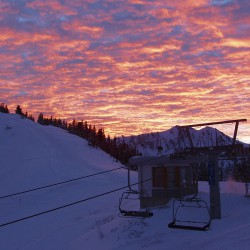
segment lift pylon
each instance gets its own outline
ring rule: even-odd
[[[221,206],[220,201],[219,178],[219,170],[217,162],[217,159],[221,153],[227,149],[231,148],[231,150],[234,150],[236,146],[236,140],[238,129],[239,123],[242,122],[247,122],[247,119],[238,119],[234,120],[229,120],[217,122],[202,123],[180,126],[181,128],[185,129],[190,145],[191,148],[193,152],[201,152],[209,156],[208,169],[209,174],[210,196],[210,214],[212,219],[221,219]],[[222,147],[200,148],[195,148],[190,133],[189,128],[192,127],[198,127],[212,125],[225,124],[228,123],[235,123],[234,135],[233,136],[232,145],[229,145]]]

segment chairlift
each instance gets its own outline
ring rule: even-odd
[[[168,228],[183,229],[190,230],[205,231],[209,229],[211,224],[211,218],[209,208],[206,201],[198,197],[198,189],[192,196],[188,196],[174,199],[173,202],[173,218],[172,222],[168,224]],[[198,182],[198,176],[197,169],[194,165],[193,167],[193,171],[196,172],[195,177],[196,177],[195,182]]]
[[[170,228],[179,229],[194,230],[201,231],[205,231],[209,229],[211,224],[211,221],[209,209],[206,201],[202,200],[201,198],[197,198],[196,195],[190,198],[183,198],[175,199],[173,202],[173,221],[167,225]],[[206,217],[204,221],[199,218],[201,217]],[[181,214],[181,210],[183,212],[184,210],[184,215]]]
[[[131,188],[130,179],[130,169],[128,166],[128,190],[123,193],[119,200],[119,208],[120,214],[124,217],[132,217],[145,218],[152,217],[153,215],[153,213],[149,211],[149,209],[148,208],[144,209],[136,210],[125,209],[124,206],[125,201],[132,200],[140,200],[140,199],[143,195],[143,193],[138,191]]]
[[[153,216],[153,213],[148,210],[147,208],[142,210],[132,210],[124,209],[123,207],[125,200],[139,200],[140,198],[140,192],[138,192],[134,190],[133,191],[127,190],[129,191],[124,192],[119,200],[119,210],[121,215],[125,217],[136,217],[147,218]]]

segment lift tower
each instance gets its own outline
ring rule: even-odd
[[[218,158],[221,153],[229,150],[233,150],[235,147],[238,128],[240,122],[246,122],[246,119],[239,119],[235,120],[229,120],[217,122],[204,123],[179,126],[184,129],[188,138],[190,144],[191,152],[195,153],[200,152],[207,155],[209,159],[208,162],[208,170],[210,190],[210,213],[211,219],[221,219],[221,204],[220,200],[219,179],[219,175]],[[192,139],[189,128],[221,124],[225,124],[227,123],[235,123],[234,135],[233,136],[232,145],[221,146],[205,147],[194,147]]]

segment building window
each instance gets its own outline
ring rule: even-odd
[[[153,174],[153,188],[167,188],[167,169],[164,167],[154,167],[152,168]]]
[[[178,166],[174,166],[176,167],[169,167],[168,178],[168,188],[176,188],[180,186],[180,170]]]

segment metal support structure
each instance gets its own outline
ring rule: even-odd
[[[245,193],[246,198],[247,197],[249,196],[249,183],[247,181],[245,184],[246,195]]]
[[[205,123],[195,124],[180,126],[181,128],[185,128],[187,133],[187,135],[192,149],[194,147],[193,144],[189,130],[190,127],[199,127],[203,126],[216,125],[230,123],[236,123],[234,133],[232,145],[234,146],[236,142],[236,139],[238,130],[239,122],[247,122],[247,119],[238,119],[234,120],[229,120],[218,122],[213,122]]]
[[[234,146],[236,142],[236,138],[238,130],[239,121],[236,121],[236,123],[234,133],[232,145]]]
[[[212,151],[204,149],[206,150],[204,152],[209,156],[208,167],[209,182],[210,188],[210,215],[211,219],[221,219],[221,203],[220,198],[219,177],[218,155],[222,152],[221,149],[217,148],[215,147]],[[241,122],[245,122],[248,120],[246,119],[238,119],[236,120],[229,120],[218,122],[203,123],[180,126],[180,128],[184,128],[186,132],[188,139],[189,140],[191,149],[194,149],[199,150],[196,148],[194,148],[193,142],[190,133],[189,128],[192,127],[198,127],[211,125],[215,125],[229,123],[236,123],[234,133],[233,139],[232,146],[235,146],[239,123]]]
[[[193,150],[194,147],[192,139],[190,132],[189,127],[185,127],[187,136],[190,144],[190,146]]]
[[[243,122],[247,122],[247,119],[237,119],[235,120],[228,120],[219,122],[215,122],[205,123],[195,124],[180,126],[181,127],[197,127],[204,126],[215,125],[228,123]]]
[[[209,176],[210,196],[210,215],[211,219],[221,219],[221,204],[220,197],[219,178],[219,168],[218,166],[217,155],[213,153],[215,152],[211,152],[209,156],[208,169]]]

